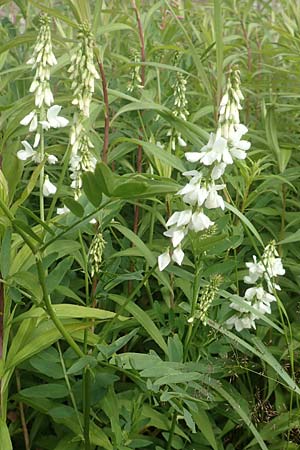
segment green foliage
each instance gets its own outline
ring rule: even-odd
[[[188,450],[297,449],[300,442],[299,407],[299,352],[300,226],[299,203],[299,60],[300,6],[296,0],[253,2],[245,1],[162,1],[153,2],[105,0],[44,1],[0,1],[0,241],[0,450],[75,450],[184,449]],[[170,264],[164,272],[158,269],[157,258],[169,245],[164,233],[166,220],[182,206],[177,192],[184,184],[182,173],[195,167],[184,158],[185,151],[200,151],[217,125],[218,109],[229,68],[237,64],[240,70],[244,97],[243,123],[247,124],[252,145],[247,158],[229,166],[224,176],[226,212],[212,216],[216,225],[212,232],[193,233],[186,237],[184,265]],[[96,169],[83,172],[81,196],[75,196],[68,167],[72,151],[69,126],[42,131],[43,156],[38,163],[17,159],[24,140],[32,142],[33,135],[19,122],[34,109],[34,96],[29,90],[34,72],[28,63],[39,31],[39,15],[46,12],[51,19],[52,42],[58,65],[51,66],[51,85],[55,100],[72,127],[80,117],[73,100],[69,68],[80,32],[92,31],[95,68],[101,76],[96,80],[89,114],[81,121],[90,141]],[[245,262],[263,253],[265,245],[274,238],[286,271],[270,317],[258,312],[257,330],[229,331],[225,323],[231,314],[230,302],[253,313],[255,308],[244,303]],[[175,115],[174,86],[178,76],[185,77],[189,116],[186,120]],[[209,281],[220,274],[220,284],[200,321],[196,314]],[[42,195],[45,172],[58,189],[52,197]],[[100,232],[102,247],[91,254],[91,243]],[[58,216],[55,209],[64,205],[70,211]],[[55,155],[59,162],[55,165],[48,164],[47,156]],[[97,257],[100,269],[94,273],[91,266]],[[178,136],[187,143],[187,147],[180,146]]]

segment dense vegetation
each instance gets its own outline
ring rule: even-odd
[[[300,443],[299,388],[300,369],[299,360],[300,219],[299,208],[300,83],[300,5],[297,0],[267,1],[157,1],[22,0],[0,2],[0,88],[1,169],[0,174],[0,450],[69,450],[184,449],[188,450],[297,449]]]

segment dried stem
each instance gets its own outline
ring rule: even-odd
[[[106,165],[107,163],[108,152],[109,138],[109,130],[110,126],[109,109],[109,103],[107,85],[103,64],[100,60],[101,59],[97,59],[97,61],[99,69],[102,82],[103,97],[104,101],[105,109],[105,121],[104,136],[103,149],[102,156],[102,160]]]
[[[29,435],[27,427],[24,409],[24,406],[22,402],[19,402],[19,406],[20,416],[22,427],[24,439],[25,447],[26,450],[30,450],[30,442]],[[18,392],[22,391],[21,390],[21,386],[20,375],[18,370],[16,370],[16,383]]]

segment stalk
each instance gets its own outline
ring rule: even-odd
[[[43,222],[45,220],[44,203],[43,187],[45,176],[44,164],[43,166],[40,173],[39,180],[39,195],[40,213],[40,217]],[[41,134],[40,141],[40,160],[43,161],[45,152],[44,133],[43,127],[41,125],[40,127],[40,136]],[[41,120],[44,120],[44,110],[42,107],[41,114]]]
[[[109,114],[109,101],[108,96],[107,83],[103,64],[99,58],[97,58],[97,61],[100,73],[102,83],[103,97],[105,108],[105,119],[104,138],[102,156],[102,160],[106,165],[107,163],[108,152],[109,138],[110,121]]]

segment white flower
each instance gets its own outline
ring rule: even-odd
[[[171,261],[171,256],[170,258],[169,250],[166,251],[166,252],[160,255],[159,254],[158,261],[159,270],[162,271],[168,266]]]
[[[198,204],[199,207],[203,204],[206,199],[208,195],[208,190],[200,185],[201,179],[198,174],[195,176],[193,176],[189,183],[185,185],[182,189],[177,192],[177,195],[181,195],[183,199],[184,202],[192,206]]]
[[[248,288],[245,293],[245,297],[246,299],[251,301],[255,300],[252,306],[259,311],[264,314],[266,313],[269,314],[271,313],[271,309],[270,304],[276,300],[275,296],[267,292],[260,286],[261,287],[256,287]]]
[[[189,223],[192,215],[192,210],[190,209],[179,212],[176,212],[173,214],[172,215],[167,222],[166,225],[168,227],[172,226],[176,224],[179,227],[186,225]]]
[[[20,124],[26,126],[28,126],[30,123],[29,130],[31,132],[36,131],[38,123],[36,111],[34,110],[33,110],[20,121]]]
[[[186,232],[187,231],[181,228],[177,228],[175,225],[174,227],[172,227],[168,230],[163,233],[165,236],[170,237],[172,241],[173,247],[177,247],[181,242],[184,239]]]
[[[227,140],[221,136],[218,136],[212,133],[211,132],[210,138],[208,144],[203,147],[200,152],[189,152],[185,153],[185,156],[188,161],[193,162],[201,161],[204,165],[209,166],[216,162],[223,162],[227,164],[232,164],[233,160],[228,149]]]
[[[47,159],[49,164],[54,165],[58,162],[58,160],[56,156],[54,155],[49,155]]]
[[[58,105],[53,105],[48,109],[47,114],[47,121],[41,121],[40,123],[42,124],[43,128],[47,130],[50,128],[59,128],[67,126],[69,122],[66,118],[63,117],[58,115],[62,107]]]
[[[203,231],[201,230],[207,229],[214,224],[203,212],[196,212],[194,213],[193,213],[191,222],[190,227],[190,229],[196,232]]]
[[[216,164],[213,169],[211,174],[211,178],[214,180],[216,180],[220,178],[224,173],[227,165],[223,162]]]
[[[255,323],[255,316],[251,314],[250,314],[239,317],[238,315],[234,315],[226,321],[227,326],[230,328],[235,327],[236,331],[239,332],[243,330],[244,329],[256,328]]]
[[[246,265],[248,267],[249,271],[249,275],[245,276],[243,281],[247,284],[254,284],[261,277],[265,270],[263,265],[261,262],[257,262],[257,259],[255,255],[253,255],[253,263],[251,262],[247,262]]]
[[[184,140],[179,134],[178,137],[177,136],[179,146],[184,147],[188,146],[187,145],[187,144]]]
[[[180,246],[176,247],[178,248],[175,248],[172,254],[172,260],[178,264],[179,265],[181,265],[184,257],[184,252],[182,250]]]
[[[27,141],[21,141],[24,147],[24,149],[18,151],[17,154],[18,159],[24,161],[28,159],[33,159],[36,157],[37,153]]]
[[[46,197],[50,196],[55,194],[57,189],[55,185],[50,182],[48,175],[46,175],[45,178],[43,186],[43,195]]]
[[[36,133],[33,146],[34,148],[38,147],[40,140],[40,133]]]
[[[70,212],[69,208],[67,208],[64,204],[64,206],[60,208],[58,206],[57,210],[57,214],[60,215]]]
[[[217,193],[218,190],[223,189],[224,189],[225,185],[219,185],[211,184],[208,189],[208,194],[207,198],[205,202],[205,206],[209,209],[220,208],[224,211],[225,206],[223,198]]]
[[[88,222],[91,224],[97,224],[97,220],[94,218],[93,218]]]

